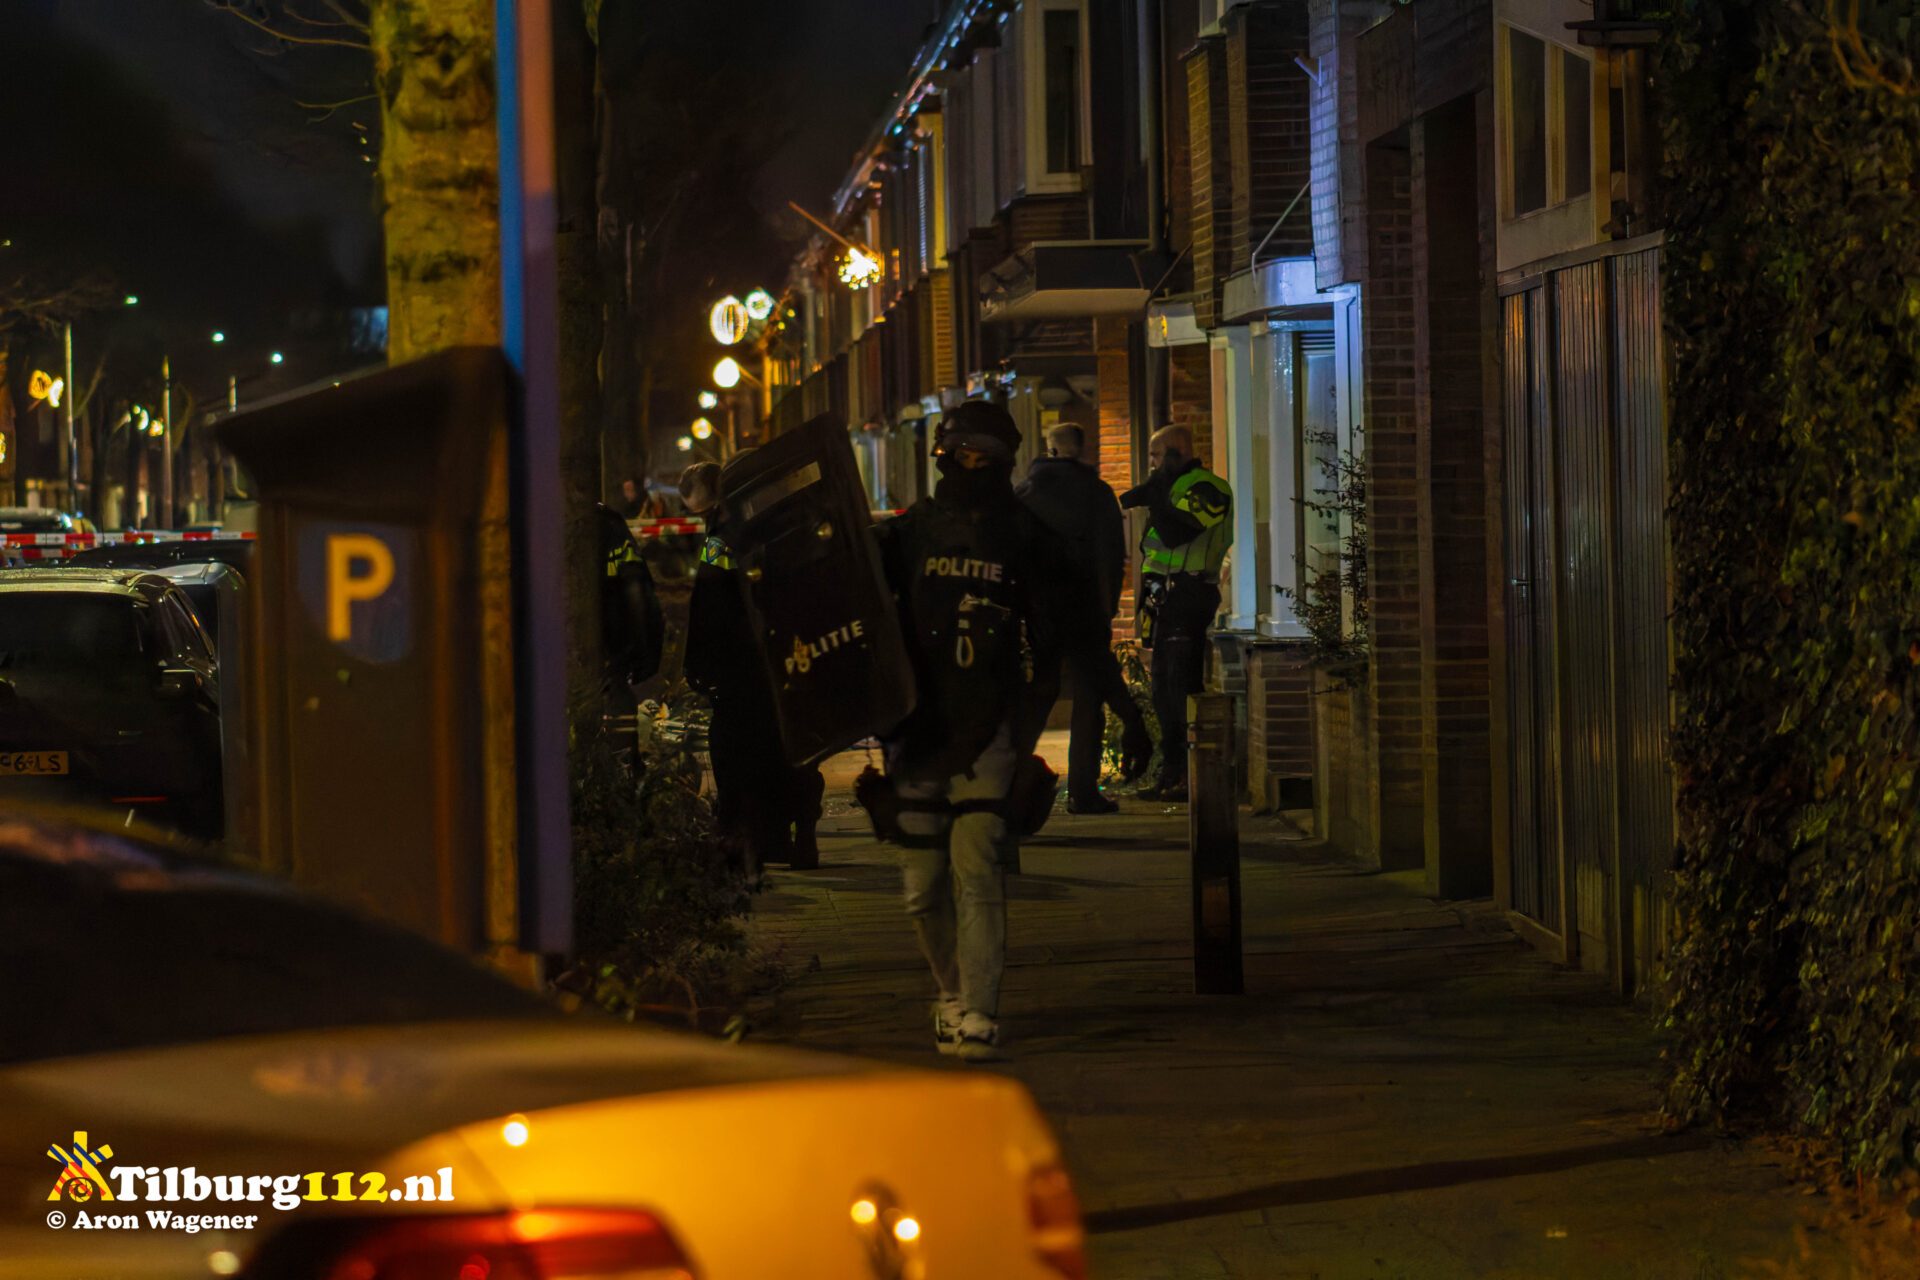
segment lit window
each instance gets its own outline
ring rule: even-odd
[[[1547,157],[1546,46],[1541,40],[1518,30],[1509,29],[1509,134],[1511,150],[1512,214],[1517,217],[1547,207]]]

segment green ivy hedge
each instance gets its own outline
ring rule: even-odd
[[[1920,760],[1920,122],[1920,97],[1894,85],[1914,38],[1905,1],[1862,13],[1859,45],[1831,40],[1821,0],[1690,0],[1677,6],[1657,63],[1665,148],[1666,310],[1671,332],[1671,531],[1675,574],[1676,714],[1674,752],[1679,778],[1678,935],[1664,1019],[1671,1036],[1671,1109],[1683,1119],[1757,1119],[1832,1140],[1850,1168],[1871,1174],[1913,1162],[1920,1139],[1920,831],[1914,773]],[[1883,57],[1881,83],[1849,82],[1848,49]]]

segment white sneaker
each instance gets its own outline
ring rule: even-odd
[[[1002,1060],[1004,1056],[999,1049],[999,1029],[996,1021],[987,1015],[968,1010],[961,1021],[954,1053],[967,1062],[985,1062]]]
[[[964,1009],[958,997],[943,997],[933,1004],[933,1017],[937,1051],[942,1054],[953,1055],[959,1051],[961,1039]]]

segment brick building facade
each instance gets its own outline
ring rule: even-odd
[[[972,395],[1004,400],[1035,450],[1051,422],[1082,423],[1116,491],[1144,477],[1147,435],[1169,422],[1190,428],[1200,457],[1234,489],[1234,538],[1215,635],[1215,683],[1237,697],[1246,799],[1260,807],[1312,805],[1322,835],[1389,868],[1419,870],[1436,896],[1495,896],[1531,938],[1564,959],[1612,969],[1625,989],[1658,958],[1658,768],[1605,761],[1588,743],[1659,740],[1663,725],[1613,723],[1606,690],[1631,689],[1644,717],[1650,647],[1622,644],[1623,619],[1658,616],[1659,602],[1591,588],[1616,572],[1646,584],[1661,538],[1626,539],[1613,511],[1656,529],[1659,493],[1610,479],[1609,451],[1646,455],[1658,438],[1658,235],[1646,236],[1644,131],[1631,118],[1646,74],[1629,31],[1583,0],[1162,0],[1110,7],[1079,0],[952,0],[826,215],[830,227],[796,264],[780,327],[764,343],[772,430],[826,409],[848,414],[878,503],[898,505],[926,491],[926,442],[941,413]],[[1326,590],[1342,628],[1368,617],[1365,670],[1337,678],[1314,659],[1331,637],[1309,635],[1306,602]],[[850,290],[834,276],[855,248],[878,263],[878,277]],[[1364,508],[1340,501],[1343,461],[1365,465]],[[1363,528],[1365,598],[1345,575]],[[1566,559],[1576,532],[1595,560]],[[1531,583],[1564,575],[1551,600]],[[1130,631],[1131,591],[1115,631]]]

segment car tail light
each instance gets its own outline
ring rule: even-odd
[[[1087,1270],[1084,1248],[1085,1237],[1078,1200],[1068,1174],[1059,1164],[1037,1167],[1029,1176],[1028,1201],[1035,1250],[1041,1260],[1068,1280],[1086,1280]]]
[[[327,1280],[696,1280],[694,1269],[663,1222],[642,1211],[567,1209],[466,1217],[408,1217],[377,1225],[354,1238],[317,1273]]]

